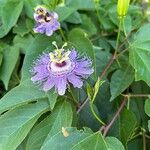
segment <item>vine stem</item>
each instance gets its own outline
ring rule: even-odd
[[[124,107],[126,103],[126,99],[125,97],[121,104],[114,116],[110,123],[104,128],[103,136],[106,136],[109,130],[112,126],[115,121],[118,117],[120,113]],[[100,128],[100,130],[101,130],[101,129]]]
[[[67,42],[67,39],[66,39],[63,31],[61,27],[59,30],[64,41]]]
[[[98,117],[93,108],[93,102],[90,102],[90,108],[92,113],[99,123],[105,126],[105,123]]]
[[[150,139],[150,136],[146,134],[145,133],[145,137],[148,139]]]
[[[129,141],[135,140],[134,139],[142,135],[141,131],[140,133],[139,133],[135,135],[131,138],[130,137]]]
[[[88,99],[87,97],[86,99],[80,106],[77,111],[77,114],[81,113],[80,112],[89,100]]]
[[[130,94],[123,94],[121,95],[128,98],[137,97],[150,97],[150,94],[132,94],[128,93]]]
[[[143,130],[142,134],[143,140],[143,150],[146,150],[146,141],[145,132]]]

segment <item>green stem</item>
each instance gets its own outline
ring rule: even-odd
[[[119,25],[117,38],[116,43],[116,48],[114,53],[114,57],[116,60],[119,67],[120,69],[121,67],[121,66],[118,59],[116,58],[119,46],[120,35],[121,31],[121,27],[123,19],[124,18],[120,18],[119,21]]]
[[[145,131],[142,132],[143,142],[143,150],[146,150],[146,140],[145,135]]]
[[[123,18],[120,18],[119,21],[119,25],[117,38],[116,43],[116,47],[114,55],[115,57],[117,54],[118,49],[119,45],[119,42],[121,30],[121,26],[122,24]]]
[[[128,111],[130,108],[130,97],[128,97],[127,106]]]
[[[142,133],[141,132],[133,136],[128,140],[131,141],[136,138],[140,136],[141,136]]]
[[[67,38],[66,40],[63,30],[60,28],[59,30],[64,41],[67,42]]]
[[[146,134],[145,133],[145,137],[148,139],[150,139],[150,136]]]
[[[101,25],[101,17],[100,17],[98,8],[99,6],[99,1],[101,0],[94,0],[96,12],[98,19],[98,20]]]
[[[125,23],[124,18],[122,22],[123,26],[123,30],[125,35],[125,37],[127,37],[126,26],[125,28]]]
[[[93,104],[94,103],[90,102],[90,108],[92,113],[99,123],[105,126],[105,123],[98,117],[93,108]]]

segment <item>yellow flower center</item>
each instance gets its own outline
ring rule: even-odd
[[[49,54],[50,58],[50,59],[52,62],[61,63],[69,59],[69,57],[70,51],[65,52],[61,49],[56,49],[55,51]]]
[[[50,57],[50,61],[53,62],[58,63],[58,64],[63,62],[69,60],[70,51],[64,52],[66,51],[62,48],[68,45],[67,44],[67,43],[64,44],[61,49],[58,48],[56,44],[56,42],[51,43],[57,48],[53,51],[55,52],[51,52],[49,55]]]

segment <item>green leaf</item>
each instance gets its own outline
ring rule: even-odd
[[[69,150],[76,144],[86,137],[90,135],[91,133],[88,132],[90,131],[84,131],[80,130],[80,131],[75,128],[65,128],[65,132],[67,132],[69,136],[66,137],[62,132],[63,131],[61,131],[54,135],[50,137],[49,138],[44,144],[41,149],[42,150],[46,150],[50,148],[52,149],[50,150],[60,150],[58,149],[65,150]]]
[[[27,25],[32,26],[33,29],[32,22],[32,21],[28,19],[25,20],[24,18],[22,19],[20,19],[18,23],[18,24],[15,25],[13,29],[13,33],[15,33],[23,37],[25,35],[31,31],[31,28],[27,27],[29,26]]]
[[[18,35],[15,36],[13,40],[14,45],[20,49],[21,53],[25,54],[28,49],[28,46],[32,43],[34,39],[32,35],[29,34],[27,35],[23,37],[22,37]]]
[[[41,3],[41,0],[24,0],[24,9],[26,14],[29,18],[33,19],[34,8],[38,5],[42,4]]]
[[[150,118],[150,99],[147,99],[145,102],[145,112]]]
[[[105,17],[107,16],[101,15],[101,20],[100,21],[104,29],[108,31],[112,31],[115,27],[115,25],[111,22],[110,18],[106,17],[108,18]]]
[[[0,54],[0,66],[1,66],[3,58],[3,56],[1,52]]]
[[[91,149],[95,150],[99,150],[100,149],[104,150],[108,150],[108,148],[106,142],[105,142],[103,137],[102,136],[99,132],[97,132],[93,134],[80,141],[80,142],[74,145],[71,149],[72,150],[79,150],[83,149],[88,150],[93,150]]]
[[[82,29],[78,28],[75,28],[71,31],[70,32],[68,36],[69,40],[73,46],[77,48],[78,51],[86,54],[89,56],[90,56],[94,63],[95,65],[95,58],[92,44],[90,40],[88,39],[87,35]]]
[[[23,6],[23,1],[17,0],[5,0],[7,1],[2,1],[2,4],[0,4],[0,12],[2,24],[2,26],[0,26],[0,38],[4,37],[16,23],[22,10]]]
[[[129,57],[131,65],[134,67],[135,71],[135,77],[136,81],[140,80],[144,80],[150,87],[150,58],[149,60],[150,54],[150,24],[148,24],[143,26],[139,29],[139,30],[134,36],[134,38],[129,50]]]
[[[89,84],[87,84],[87,92],[89,100],[91,100],[92,104],[93,103],[96,97],[100,87],[104,82],[105,81],[103,81],[98,78],[94,86],[94,88]]]
[[[101,134],[100,132],[93,133],[90,131],[86,129],[82,131],[83,130],[77,130],[74,128],[67,128],[66,127],[65,132],[67,132],[67,136],[66,137],[62,131],[61,131],[54,135],[50,137],[48,141],[42,146],[41,150],[47,150],[50,146],[52,150],[60,149],[63,150],[82,150],[80,149],[87,150],[98,150],[100,149],[105,150],[109,150],[109,148],[113,150],[124,150],[124,148],[120,141],[117,139],[113,137],[106,138],[106,141],[104,138]]]
[[[148,122],[148,128],[150,132],[150,119]]]
[[[46,6],[47,7],[51,9],[49,10],[53,10],[57,5],[62,6],[66,5],[64,3],[66,2],[63,0],[43,0],[43,2]]]
[[[82,24],[80,26],[84,31],[85,29],[85,33],[86,31],[88,35],[91,36],[96,34],[97,33],[97,29],[94,23],[91,18],[84,14],[81,15],[81,20]]]
[[[136,117],[134,113],[126,109],[124,109],[121,114],[120,119],[120,126],[121,124],[120,128],[121,140],[124,145],[127,146],[127,143],[131,137],[133,133],[137,123]]]
[[[71,107],[70,103],[69,103],[65,101],[62,101],[58,103],[54,109],[51,115],[49,116],[41,122],[34,128],[29,136],[29,138],[27,142],[27,150],[39,150],[44,142],[46,138],[49,138],[58,132],[63,128],[61,127],[66,127],[71,126],[73,117],[72,107]]]
[[[95,57],[96,61],[96,76],[99,77],[99,76],[102,72],[108,62],[111,57],[111,53],[107,51],[103,51],[101,47],[94,47],[95,56],[96,58]]]
[[[87,1],[79,0],[66,0],[66,4],[67,6],[75,8],[79,10],[95,10],[95,5],[93,0],[85,0]]]
[[[52,9],[55,8],[58,2],[59,1],[54,0],[48,1],[50,0],[43,0],[43,2],[44,4]]]
[[[3,82],[5,86],[6,91],[8,88],[9,81],[11,77],[11,76],[16,64],[19,57],[19,48],[15,46],[11,46],[13,47],[6,47],[4,51],[3,57],[3,61],[0,72],[0,78]]]
[[[131,66],[129,66],[124,70],[118,70],[112,75],[110,85],[111,94],[111,98],[110,101],[114,100],[117,96],[118,96],[132,83],[134,79],[134,72]]]
[[[34,100],[41,99],[41,98],[45,98],[46,96],[46,94],[40,90],[38,90],[38,88],[34,85],[32,85],[34,84],[30,82],[32,81],[26,81],[24,82],[18,86],[14,88],[11,90],[1,98],[0,103],[0,113],[1,113],[11,108],[18,106],[23,105]]]
[[[105,81],[103,81],[98,78],[98,79],[95,84],[94,89],[94,94],[92,100],[93,101],[94,101],[96,97],[100,87],[104,82]]]
[[[52,111],[56,103],[58,95],[52,88],[51,90],[46,93],[47,96],[50,104],[50,109],[51,107]]]
[[[150,118],[150,99],[147,99],[145,102],[145,112]],[[150,132],[150,119],[148,122],[148,127]]]
[[[47,110],[49,106],[47,100],[43,99],[42,101],[42,98],[39,102],[31,104],[28,104],[24,106],[18,107],[12,110],[7,112],[3,115],[0,118],[0,149],[6,150],[10,150],[18,148],[17,147],[23,140],[26,136],[37,120],[41,114]]]
[[[61,22],[68,18],[71,14],[75,12],[77,10],[74,8],[72,8],[64,6],[58,6],[57,8],[56,6],[55,12],[57,12],[59,16],[59,21]]]
[[[87,83],[86,85],[87,93],[89,100],[91,100],[91,102],[94,94],[94,93],[93,89],[90,84]]]
[[[106,137],[105,140],[108,146],[108,150],[125,150],[123,145],[122,144],[117,138],[113,137]]]
[[[80,13],[79,13],[76,11],[70,15],[66,20],[66,22],[67,22],[75,24],[81,24],[82,23],[82,19],[81,18]]]

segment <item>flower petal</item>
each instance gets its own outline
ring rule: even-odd
[[[56,12],[52,12],[51,14],[53,17],[53,18],[58,20],[58,14]]]
[[[52,88],[54,88],[52,87],[56,84],[55,83],[53,78],[48,78],[48,80],[44,83],[43,84],[43,90],[46,91],[50,90]]]
[[[80,75],[84,77],[85,74],[87,78],[87,75],[91,75],[94,71],[95,70],[91,67],[92,63],[90,59],[85,59],[85,57],[83,61],[79,60],[81,61],[77,62],[76,65],[75,70],[74,70],[77,75]]]
[[[51,36],[53,33],[53,31],[50,25],[49,26],[47,25],[45,34],[48,36]]]
[[[80,59],[77,64],[77,67],[90,67],[92,65],[92,61],[90,59],[84,58],[82,59]]]
[[[56,81],[56,82],[55,86],[58,91],[59,96],[60,95],[64,95],[67,87],[67,82],[66,77],[60,77],[55,79]]]
[[[45,23],[37,23],[36,27],[33,29],[35,33],[45,33]]]
[[[73,49],[70,54],[70,56],[69,54],[70,59],[75,60],[77,56],[77,51],[74,49]]]
[[[38,63],[46,65],[48,65],[48,64],[50,61],[49,53],[43,53],[40,57],[39,56]]]
[[[83,82],[79,77],[74,74],[72,74],[67,77],[70,83],[72,83],[74,87],[81,88],[83,86]]]
[[[49,74],[39,73],[37,74],[30,79],[34,82],[41,81],[41,83],[44,79],[45,81],[45,78],[47,78]]]
[[[36,73],[42,73],[40,72],[44,73],[48,73],[47,65],[43,65],[39,64],[35,66],[34,66],[32,70],[31,71],[31,72]]]
[[[81,68],[77,68],[74,70],[77,75],[81,75],[82,76],[87,75],[91,75],[94,71],[94,69],[92,68],[85,68],[79,67]]]
[[[49,24],[50,24],[52,30],[55,31],[59,29],[60,28],[60,24],[56,19],[52,19],[54,20],[51,20]]]

